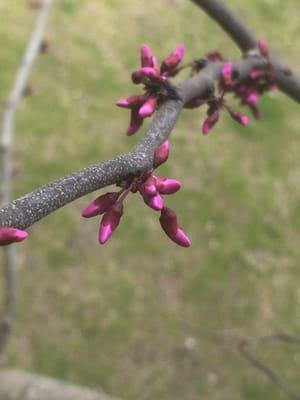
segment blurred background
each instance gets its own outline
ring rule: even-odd
[[[97,243],[98,219],[82,220],[80,212],[98,193],[87,196],[58,211],[30,228],[30,239],[18,247],[18,310],[13,332],[5,354],[7,365],[63,379],[86,386],[101,387],[109,393],[127,399],[203,399],[218,400],[287,398],[280,391],[242,357],[237,349],[240,340],[279,331],[295,334],[300,332],[300,252],[299,239],[300,217],[300,160],[299,106],[275,90],[261,98],[261,122],[252,121],[248,128],[241,127],[224,113],[220,122],[206,138],[200,131],[206,108],[183,113],[171,136],[172,150],[168,163],[159,169],[159,174],[180,179],[183,184],[182,191],[168,199],[168,205],[178,211],[181,224],[192,239],[192,248],[179,248],[165,236],[160,227],[157,215],[136,196],[128,198],[124,217],[112,240],[104,247]],[[219,50],[232,59],[240,57],[239,52],[218,26],[188,0],[166,0],[142,2],[138,0],[56,0],[45,36],[51,41],[51,52],[39,57],[31,74],[30,83],[36,85],[37,95],[23,99],[18,111],[14,147],[16,174],[14,181],[14,198],[52,180],[130,149],[141,136],[142,131],[130,138],[124,136],[130,114],[114,105],[117,99],[140,93],[140,88],[131,85],[130,72],[139,66],[139,45],[147,42],[161,60],[183,41],[186,46],[186,61],[202,56],[208,51]],[[299,3],[293,0],[256,0],[246,2],[226,0],[259,37],[266,37],[274,53],[299,74],[300,46]],[[23,0],[0,0],[0,98],[2,106],[9,92],[33,27],[35,14]],[[251,351],[299,390],[300,350],[296,346],[274,343],[255,346]]]

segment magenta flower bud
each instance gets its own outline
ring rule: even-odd
[[[248,116],[245,115],[237,111],[229,111],[231,117],[242,125],[247,126],[249,122]]]
[[[225,84],[229,85],[233,83],[232,78],[232,67],[233,67],[232,63],[228,62],[225,62],[222,67],[221,74],[223,81]]]
[[[154,68],[150,67],[142,67],[139,71],[141,76],[143,77],[143,76],[147,77],[151,79],[161,79],[161,75],[160,75],[159,71]]]
[[[176,214],[172,209],[165,207],[164,207],[161,212],[160,221],[162,228],[169,238],[173,241],[179,245],[184,247],[188,247],[192,244],[190,240],[184,232],[181,227],[178,226],[178,223]]]
[[[16,228],[10,227],[0,227],[0,245],[7,245],[12,243],[19,242],[24,240],[28,237],[28,233],[25,231]]]
[[[246,98],[246,102],[247,104],[251,104],[256,105],[258,102],[258,98],[259,100],[258,94],[255,92],[250,92],[247,96]]]
[[[147,195],[152,196],[156,195],[157,194],[156,179],[152,176],[150,176],[145,182],[143,185],[144,191]]]
[[[132,96],[127,98],[119,99],[116,103],[117,106],[124,108],[129,108],[129,109],[137,107],[137,108],[141,106],[145,101],[147,97],[144,95],[138,95],[136,96]]]
[[[255,104],[249,104],[250,109],[255,119],[259,119],[260,117],[260,111],[257,105]]]
[[[173,179],[170,179],[161,177],[157,177],[156,180],[156,182],[157,188],[160,194],[172,194],[176,192],[180,189],[181,185],[181,182],[177,180]]]
[[[127,130],[126,134],[129,136],[130,136],[137,132],[137,131],[143,123],[143,118],[139,115],[137,110],[133,109],[131,112],[131,115],[130,124]]]
[[[155,66],[156,61],[155,57],[151,49],[148,44],[143,44],[141,47],[141,66],[144,67],[149,67],[156,68],[156,64]]]
[[[155,150],[154,155],[153,164],[154,168],[156,168],[163,163],[167,161],[169,154],[170,146],[170,142],[167,140],[166,140]]]
[[[157,103],[157,99],[153,97],[150,97],[142,106],[139,110],[139,115],[143,118],[149,117],[155,112]]]
[[[214,112],[207,117],[202,126],[202,133],[206,135],[206,134],[210,133],[209,132],[217,122],[219,118],[219,112],[220,111],[216,110]]]
[[[164,201],[163,197],[159,194],[155,194],[157,195],[148,198],[147,201],[144,199],[146,204],[151,208],[157,211],[161,211],[164,206]]]
[[[184,56],[185,49],[184,44],[179,44],[175,50],[174,52],[173,52],[162,62],[160,72],[163,74],[168,74],[168,72],[176,68]]]
[[[159,211],[163,208],[164,204],[164,200],[162,196],[158,193],[157,194],[157,191],[155,195],[149,195],[146,191],[144,185],[142,185],[139,187],[139,191],[146,205],[147,205],[151,208],[157,211]]]
[[[109,209],[117,200],[119,196],[119,192],[108,192],[104,194],[95,199],[90,205],[83,210],[81,215],[86,218],[90,218],[104,213],[109,210]]]
[[[258,41],[258,47],[262,56],[267,57],[268,57],[269,53],[268,45],[265,39],[261,38]]]
[[[121,218],[123,214],[123,204],[120,202],[116,202],[103,216],[100,224],[99,235],[99,243],[102,244],[106,243],[113,233],[119,224]]]

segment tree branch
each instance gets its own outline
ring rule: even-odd
[[[44,186],[8,204],[0,210],[0,226],[12,226],[21,229],[25,229],[52,212],[82,196],[106,186],[120,182],[131,176],[136,176],[151,169],[154,151],[169,135],[175,124],[184,104],[196,96],[203,96],[214,88],[214,81],[220,77],[223,62],[210,63],[196,75],[182,82],[177,88],[182,101],[168,100],[160,107],[156,113],[152,124],[141,141],[127,154],[118,156],[114,159],[93,165]],[[246,77],[252,69],[265,66],[264,58],[251,56],[233,63],[233,67],[240,80]]]
[[[258,40],[255,35],[251,32],[232,10],[229,9],[224,3],[219,0],[190,0],[201,8],[202,8],[204,12],[217,22],[222,28],[232,39],[242,51],[244,54],[252,50],[257,49],[258,45]],[[275,73],[275,80],[280,90],[297,102],[300,102],[300,79],[296,76],[288,71],[271,55],[270,61]]]

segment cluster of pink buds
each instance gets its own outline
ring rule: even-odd
[[[108,192],[98,197],[86,208],[82,211],[82,216],[86,218],[103,215],[100,225],[98,238],[101,245],[107,242],[119,224],[123,213],[125,199],[129,193],[139,193],[143,199],[144,203],[152,209],[161,213],[160,218],[160,223],[163,229],[170,239],[179,245],[185,247],[189,247],[191,242],[178,223],[176,213],[172,210],[164,205],[165,201],[163,195],[170,195],[175,193],[180,189],[181,184],[178,180],[155,176],[152,171],[168,159],[169,151],[169,142],[165,141],[161,146],[156,149],[153,161],[153,169],[137,178],[125,183],[121,189],[117,192]]]
[[[0,227],[0,245],[7,245],[13,243],[22,241],[28,237],[28,233],[25,231],[16,228],[10,227]]]
[[[264,68],[251,71],[248,77],[241,82],[234,80],[233,63],[227,62],[219,52],[212,52],[207,54],[207,60],[211,62],[222,62],[221,74],[219,84],[220,96],[208,94],[205,98],[201,97],[194,98],[185,105],[186,108],[193,108],[198,107],[206,103],[208,106],[207,117],[202,126],[202,130],[203,134],[207,134],[219,120],[221,110],[227,111],[232,118],[239,123],[244,126],[248,125],[249,121],[248,117],[242,113],[231,108],[227,103],[225,99],[225,95],[230,92],[239,100],[241,106],[248,106],[253,115],[257,120],[260,116],[260,112],[258,106],[259,97],[265,92],[275,88],[272,69],[268,62]],[[269,55],[268,46],[265,40],[260,39],[258,43],[258,47],[260,54],[268,60]],[[204,60],[198,60],[198,63],[201,67],[201,62],[199,62]],[[196,62],[196,70],[197,68],[197,60]]]
[[[120,107],[127,108],[131,110],[130,124],[127,130],[127,135],[132,135],[140,128],[145,118],[152,116],[160,102],[167,98],[176,98],[177,94],[175,89],[169,81],[168,78],[174,76],[178,72],[177,67],[184,55],[184,45],[180,43],[177,47],[161,64],[159,68],[157,59],[148,45],[146,44],[141,46],[141,67],[139,70],[132,73],[132,80],[134,84],[144,84],[144,94],[133,96],[123,99],[118,100],[116,104]]]

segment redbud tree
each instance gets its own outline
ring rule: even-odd
[[[157,175],[157,170],[161,164],[167,162],[170,149],[171,133],[182,110],[205,107],[207,115],[202,123],[202,132],[205,136],[210,133],[217,122],[225,114],[246,128],[250,122],[242,109],[249,108],[255,120],[260,118],[259,99],[266,91],[279,90],[296,101],[300,102],[300,81],[291,70],[273,57],[271,48],[265,39],[256,37],[220,0],[192,0],[223,28],[241,50],[241,58],[237,60],[229,60],[223,52],[207,49],[205,54],[190,61],[184,60],[185,46],[182,42],[165,58],[159,62],[153,53],[149,44],[140,44],[140,67],[131,74],[132,83],[140,87],[141,93],[117,100],[116,106],[130,110],[130,121],[126,132],[128,136],[138,133],[145,118],[153,118],[152,124],[138,143],[132,150],[113,159],[96,164],[50,183],[3,206],[0,211],[0,245],[6,245],[21,241],[28,237],[27,229],[36,222],[63,206],[87,194],[112,185],[116,186],[115,191],[98,194],[94,201],[82,211],[82,217],[87,218],[100,216],[99,243],[104,244],[110,239],[118,226],[127,207],[126,200],[129,195],[137,194],[145,204],[157,213],[162,229],[173,242],[184,247],[189,247],[191,242],[181,226],[175,211],[167,207],[167,196],[174,194],[180,189],[181,183],[174,177],[164,177]],[[171,80],[184,69],[189,69],[190,77],[176,85]],[[228,99],[228,94],[234,95],[240,105],[238,109],[233,108]]]

